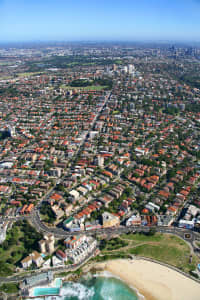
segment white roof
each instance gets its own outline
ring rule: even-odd
[[[194,220],[190,220],[192,221],[188,220],[182,219],[179,221],[179,224],[183,224],[194,225]]]

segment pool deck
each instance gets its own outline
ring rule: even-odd
[[[45,297],[53,297],[60,296],[60,290],[62,287],[62,279],[58,278],[57,278],[53,280],[50,284],[43,286],[34,287],[30,289],[29,290],[29,294],[28,298],[31,299],[38,298],[38,297],[42,299],[45,299]],[[34,290],[39,288],[43,289],[54,288],[59,289],[59,293],[57,294],[52,294],[40,295],[34,296]],[[58,280],[60,284],[59,285],[57,284]]]

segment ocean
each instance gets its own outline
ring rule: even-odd
[[[105,272],[102,274],[90,275],[82,277],[79,282],[68,282],[64,283],[60,290],[60,296],[49,296],[45,297],[45,300],[126,300],[138,300],[139,298],[136,292],[132,289],[126,284],[118,278],[112,276],[110,273]],[[39,297],[34,300],[41,300]]]

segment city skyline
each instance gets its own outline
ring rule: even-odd
[[[49,41],[78,41],[98,41],[117,40],[121,41],[146,40],[153,41],[157,40],[194,41],[200,41],[199,35],[200,21],[198,17],[198,13],[200,6],[200,1],[196,0],[190,1],[182,1],[178,0],[172,1],[162,1],[154,0],[150,3],[146,0],[139,1],[141,2],[127,0],[107,1],[96,2],[89,0],[84,2],[79,0],[75,2],[60,0],[56,2],[51,0],[37,1],[39,0],[31,1],[0,0],[0,24],[1,28],[0,37],[0,42],[21,41],[32,41],[36,40]]]

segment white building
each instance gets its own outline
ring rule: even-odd
[[[146,208],[149,210],[154,212],[155,210],[158,211],[160,210],[160,206],[157,205],[151,202],[149,202],[149,203],[145,205],[145,209]]]
[[[74,190],[70,191],[69,193],[73,201],[77,201],[79,199],[80,195],[78,191]]]
[[[126,222],[126,226],[137,225],[141,225],[141,219],[140,215],[132,215]]]
[[[24,258],[21,262],[22,267],[25,269],[26,269],[32,265],[33,263],[38,267],[40,267],[43,263],[44,262],[42,256],[37,251],[33,251],[30,255]]]
[[[2,223],[4,224],[0,224],[0,244],[3,243],[6,238],[6,234],[7,228],[8,223]]]
[[[183,219],[179,220],[179,225],[177,225],[181,228],[185,228],[190,229],[194,228],[194,220],[188,221],[190,220],[186,220]]]
[[[69,259],[75,264],[76,264],[82,261],[91,253],[95,250],[97,245],[97,241],[91,237],[81,236],[79,236],[79,242],[76,243],[76,245],[74,244],[73,243],[73,248],[71,248],[70,249],[65,251]],[[70,246],[71,247],[72,244],[69,244]]]
[[[54,241],[55,243],[54,235],[52,234],[46,234],[45,236],[44,234],[44,239],[40,241],[39,242],[40,251],[43,253],[48,253],[50,254],[54,252]]]
[[[104,166],[104,157],[100,155],[98,155],[98,166],[101,168],[105,167]]]
[[[131,74],[129,75],[134,74],[135,70],[135,69],[134,65],[130,64],[128,66],[128,73]]]
[[[71,249],[75,249],[81,245],[86,239],[86,236],[84,235],[76,235],[68,237],[67,237],[64,242],[64,243],[66,247],[66,248]]]

